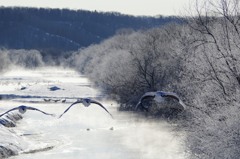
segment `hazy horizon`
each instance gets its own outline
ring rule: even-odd
[[[94,11],[105,12],[119,12],[119,13],[132,15],[139,16],[155,16],[159,15],[170,16],[179,15],[184,9],[188,4],[189,0],[180,0],[176,1],[172,0],[156,0],[140,1],[136,2],[132,1],[130,2],[126,0],[105,0],[100,3],[98,1],[94,0],[82,1],[84,0],[73,0],[69,2],[62,0],[50,0],[52,1],[43,0],[39,1],[35,0],[17,0],[19,1],[13,0],[3,0],[0,2],[0,6],[7,7],[26,7],[49,8],[58,8],[62,9],[64,8],[74,10],[78,10],[78,9]]]

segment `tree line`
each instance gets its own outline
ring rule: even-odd
[[[177,17],[138,17],[112,12],[101,12],[81,10],[55,9],[33,8],[9,7],[0,7],[0,47],[10,49],[36,49],[49,54],[58,55],[63,53],[66,51],[78,50],[79,49],[101,41],[112,36],[119,30],[123,28],[130,28],[134,30],[151,28],[165,24],[172,21],[176,21]]]

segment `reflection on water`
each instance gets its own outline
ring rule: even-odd
[[[113,115],[113,120],[103,109],[96,105],[92,105],[88,108],[84,107],[80,104],[73,106],[61,119],[49,117],[34,111],[29,111],[24,115],[24,119],[19,122],[17,127],[11,130],[23,141],[25,146],[18,156],[10,157],[16,159],[43,159],[66,159],[74,159],[78,158],[91,159],[99,158],[110,159],[184,159],[184,150],[181,142],[184,136],[182,132],[172,132],[173,127],[162,121],[157,121],[140,117],[137,114],[129,112],[117,112],[117,103],[111,101],[107,101],[103,99],[99,99]],[[90,82],[84,79],[72,70],[63,70],[54,72],[55,68],[38,71],[34,71],[38,81],[34,87],[29,86],[29,90],[23,91],[14,89],[11,93],[15,94],[42,95],[50,97],[71,97],[100,96],[99,92],[87,85]],[[35,103],[23,103],[27,105],[33,106],[50,113],[61,114],[69,105],[73,100],[65,103],[59,102],[47,103],[40,99],[34,99],[40,101]],[[18,100],[4,101],[0,102],[1,110],[10,108],[22,104],[20,101],[25,99]],[[47,90],[48,82],[63,87],[64,91],[51,92]],[[59,77],[59,82],[50,79],[55,77]],[[24,75],[23,79],[30,80],[30,77]],[[34,82],[34,75],[31,75],[31,82]],[[74,81],[73,83],[69,82],[68,78]],[[1,94],[6,93],[3,91]]]

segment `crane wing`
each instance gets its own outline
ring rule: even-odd
[[[163,97],[169,97],[175,99],[179,102],[180,100],[178,96],[173,94],[166,94],[168,95],[163,95]]]
[[[184,104],[182,100],[179,100],[179,102],[182,106],[184,111],[185,108],[186,110],[186,105]]]
[[[100,103],[94,100],[90,100],[92,101],[90,102],[98,105],[101,107],[113,118],[112,114]]]
[[[27,106],[26,108],[29,110],[35,110],[40,112],[46,115],[55,116],[54,114],[50,114],[36,108]]]
[[[164,96],[165,97],[169,97],[177,100],[182,107],[182,111],[183,110],[187,107],[186,106],[176,93],[168,92],[166,92]]]
[[[63,115],[64,114],[74,105],[80,103],[82,103],[82,101],[77,101],[73,103],[59,116],[60,119]]]
[[[12,111],[19,109],[19,107],[14,107],[16,108],[13,108],[2,114],[0,116],[1,117],[6,114]]]
[[[140,105],[141,105],[143,100],[147,99],[151,99],[149,98],[153,99],[155,97],[155,93],[153,92],[148,92],[146,93],[141,97],[139,101],[135,107],[135,110],[137,110]]]

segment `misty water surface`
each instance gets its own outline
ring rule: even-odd
[[[101,158],[110,159],[118,159],[122,158],[127,159],[181,159],[185,158],[183,144],[182,145],[183,132],[174,132],[174,127],[163,121],[147,118],[132,112],[121,112],[117,111],[118,104],[116,102],[105,100],[104,96],[101,92],[94,88],[89,80],[73,71],[68,69],[50,68],[45,68],[34,71],[26,70],[8,72],[3,76],[1,76],[1,94],[15,94],[20,96],[27,95],[34,96],[38,98],[16,98],[9,101],[0,101],[1,111],[23,104],[39,108],[50,113],[55,113],[57,116],[53,118],[34,111],[29,111],[24,114],[24,119],[19,122],[17,128],[11,128],[23,142],[23,149],[18,156],[10,157],[14,159],[26,159],[31,158],[38,159],[51,159],[55,158],[60,159],[74,159],[78,158],[91,159],[97,159]],[[86,108],[79,104],[72,107],[62,118],[57,119],[58,115],[62,113],[71,103],[75,101],[77,97],[92,97],[102,102],[113,115],[113,119],[101,108],[96,105],[92,105]],[[44,102],[42,98],[61,99],[67,99],[66,103],[58,102]],[[54,91],[49,91],[50,86],[58,86],[62,90]],[[27,90],[20,90],[21,86],[26,86]]]

